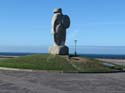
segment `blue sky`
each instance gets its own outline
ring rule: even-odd
[[[51,31],[51,18],[53,14],[52,12],[54,8],[60,7],[63,9],[63,13],[69,15],[71,19],[71,25],[69,29],[67,31],[67,40],[66,42],[68,46],[74,45],[74,40],[77,39],[78,41],[78,45],[81,46],[125,46],[125,0],[0,0],[0,47],[10,47],[14,46],[14,47],[18,46],[29,47],[27,46],[33,47],[50,46],[52,43],[50,31]]]

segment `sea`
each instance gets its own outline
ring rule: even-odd
[[[79,56],[82,56],[92,58],[105,58],[120,59],[125,59],[125,46],[80,46],[80,45],[76,47],[76,51]],[[48,47],[46,46],[40,46],[42,47],[38,46],[40,47],[0,47],[0,56],[22,56],[36,54],[47,54],[48,50]],[[69,52],[70,54],[74,54],[75,50],[74,46],[69,46]]]
[[[96,58],[100,58],[113,59],[125,59],[125,55],[121,54],[77,54],[82,57]],[[0,56],[23,56],[37,54],[48,54],[46,53],[29,53],[15,52],[17,53],[13,52],[0,52]],[[73,54],[72,53],[72,55],[73,55]]]

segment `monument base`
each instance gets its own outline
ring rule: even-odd
[[[51,46],[49,49],[49,54],[58,55],[68,55],[69,53],[69,48],[66,46]]]

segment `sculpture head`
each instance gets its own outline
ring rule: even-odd
[[[61,13],[62,15],[62,9],[60,8],[55,8],[53,11],[53,13]]]

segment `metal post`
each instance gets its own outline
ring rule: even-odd
[[[75,56],[77,56],[76,45],[77,47],[77,40],[74,40],[75,44]]]

